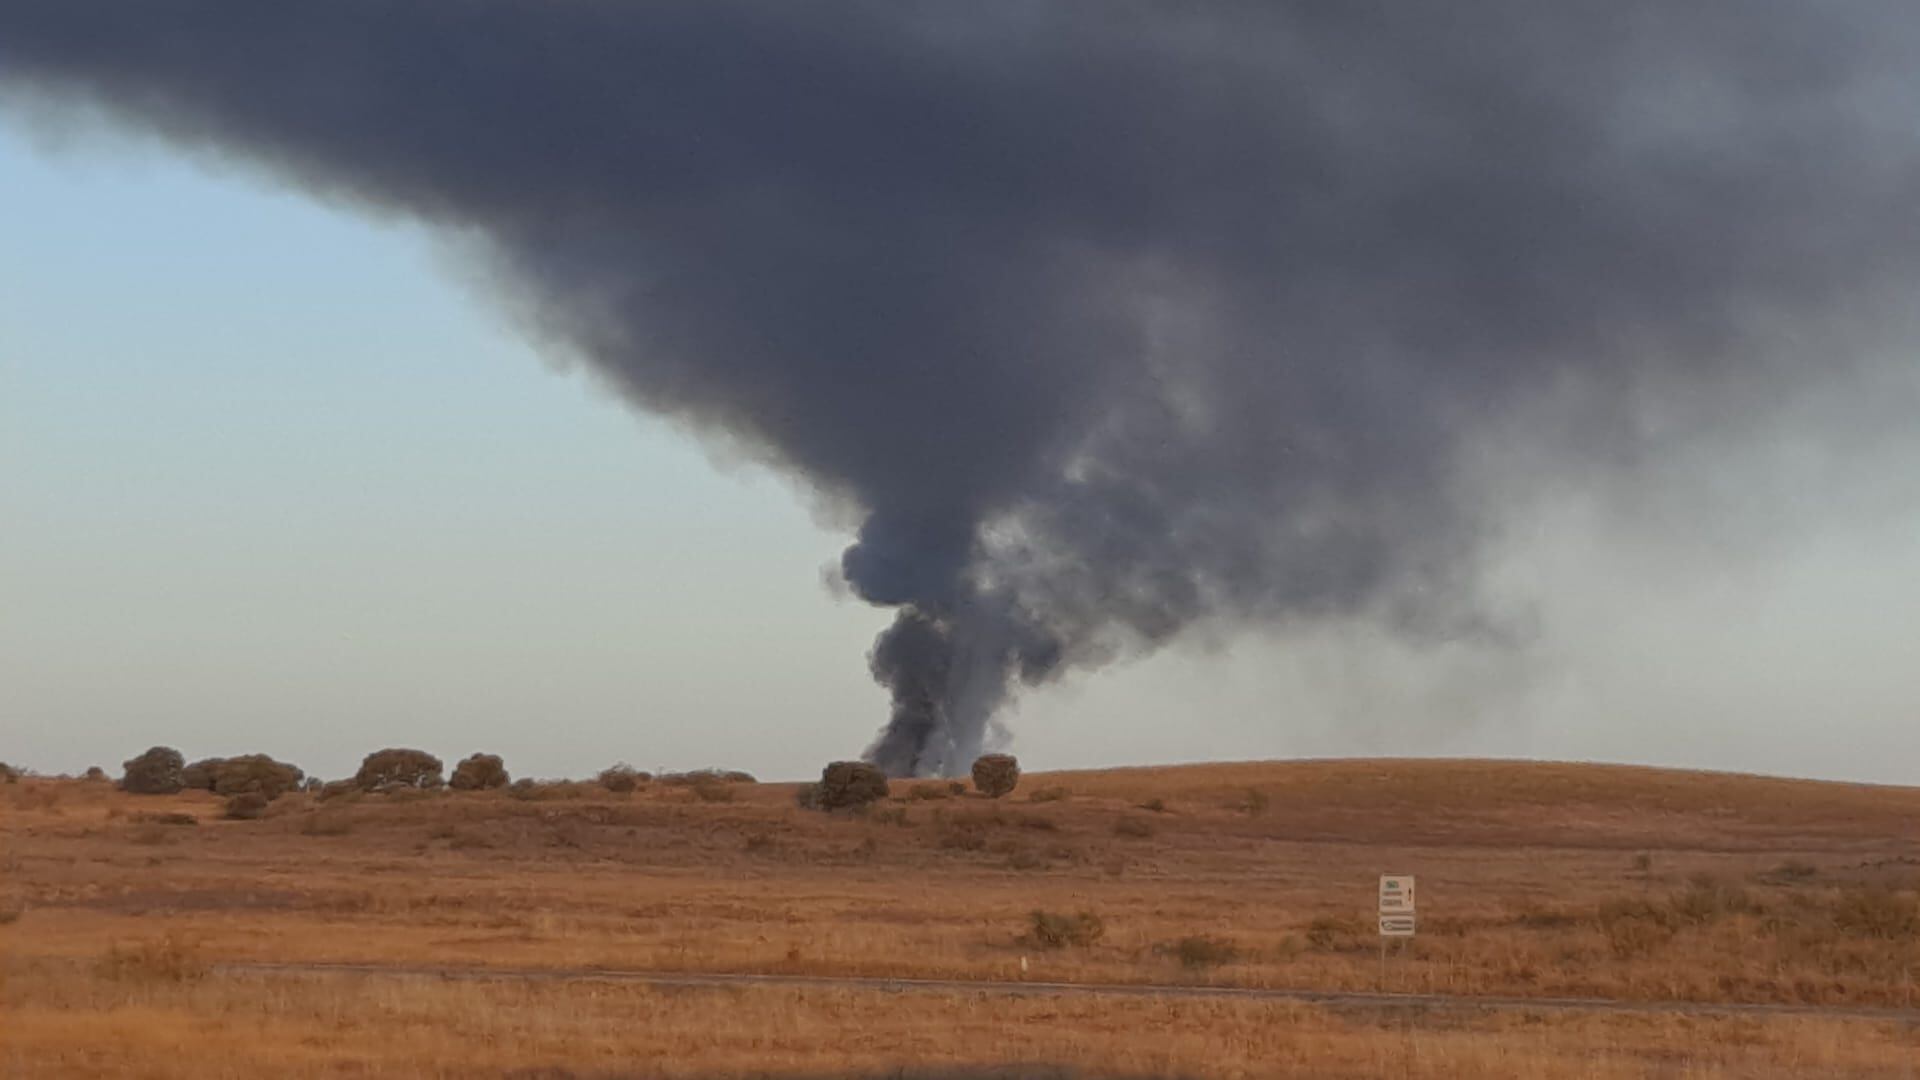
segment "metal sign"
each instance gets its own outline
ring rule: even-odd
[[[1383,937],[1413,937],[1415,933],[1415,915],[1395,915],[1383,914],[1378,917],[1379,934]]]
[[[1379,901],[1378,910],[1381,915],[1396,914],[1413,915],[1416,909],[1415,900],[1415,881],[1412,875],[1382,875],[1379,880]]]

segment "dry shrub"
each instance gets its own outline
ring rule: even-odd
[[[1833,922],[1838,930],[1854,936],[1893,940],[1906,940],[1920,935],[1920,898],[1882,886],[1864,886],[1845,889],[1835,899],[1832,910]]]
[[[1054,819],[1036,814],[1019,815],[1014,820],[1020,827],[1038,831],[1058,831],[1059,825]]]
[[[967,789],[965,782],[954,780],[950,780],[947,785],[950,795],[957,798],[966,795]]]
[[[568,800],[584,800],[604,790],[622,793],[633,790],[619,786],[622,782],[620,778],[614,778],[614,788],[599,780],[591,781],[574,781],[560,780],[540,781],[524,778],[511,783],[506,790],[509,796],[521,801],[544,802]]]
[[[9,784],[17,784],[22,776],[22,770],[5,762],[0,762],[0,781]]]
[[[1048,859],[1039,853],[1026,848],[1016,848],[1009,854],[1006,865],[1010,869],[1018,871],[1047,870],[1051,865]]]
[[[1240,799],[1234,804],[1234,808],[1251,817],[1262,816],[1270,806],[1270,798],[1265,792],[1255,788],[1248,788]]]
[[[930,801],[945,800],[953,797],[952,793],[946,785],[937,783],[924,783],[915,785],[908,791],[908,797],[917,801]]]
[[[421,750],[405,748],[387,748],[366,755],[354,778],[355,785],[366,791],[400,788],[435,789],[443,785],[443,762],[438,758]]]
[[[1800,860],[1789,860],[1777,866],[1763,876],[1763,880],[1779,884],[1796,884],[1810,881],[1818,875],[1817,867]]]
[[[736,770],[724,770],[709,768],[682,772],[663,773],[657,780],[664,786],[692,787],[704,784],[753,784],[758,782],[752,774]]]
[[[134,813],[129,819],[135,823],[159,826],[198,826],[199,819],[190,813],[172,811],[150,812],[143,811]]]
[[[91,783],[105,782],[110,778],[102,767],[95,765],[88,767],[83,776],[84,780]],[[1,764],[0,768],[5,768]]]
[[[734,788],[728,783],[718,780],[707,780],[690,785],[690,790],[697,800],[708,803],[732,802],[735,796]]]
[[[0,926],[10,925],[22,918],[26,910],[25,905],[19,900],[10,899],[0,903]]]
[[[643,784],[650,782],[654,778],[649,774],[635,769],[624,762],[619,762],[601,771],[596,777],[596,781],[609,792],[620,794],[631,793]]]
[[[1613,900],[1600,906],[1596,914],[1596,920],[1614,956],[1624,961],[1646,957],[1670,942],[1679,929],[1679,918],[1671,907],[1644,900]]]
[[[198,980],[209,972],[210,966],[194,943],[168,934],[160,939],[124,945],[115,944],[95,963],[96,976],[106,980],[124,982],[186,982]]]
[[[309,815],[302,820],[300,830],[303,835],[333,837],[347,835],[352,831],[353,823],[344,813],[323,811]]]
[[[1701,925],[1734,915],[1759,913],[1761,908],[1740,885],[1707,875],[1699,875],[1691,880],[1687,889],[1670,898],[1668,906],[1674,917],[1682,923]]]
[[[1138,804],[1138,808],[1156,813],[1165,813],[1168,809],[1164,799],[1156,797]]]
[[[1067,788],[1060,786],[1051,786],[1033,791],[1028,797],[1030,802],[1044,803],[1067,800],[1071,794]]]
[[[174,842],[174,834],[166,827],[154,824],[143,824],[132,827],[127,834],[131,843],[143,846],[161,846]]]
[[[1122,817],[1115,822],[1113,830],[1117,836],[1132,838],[1144,838],[1151,837],[1154,832],[1153,826],[1148,822],[1142,819],[1133,817]]]
[[[1356,945],[1361,929],[1358,923],[1351,920],[1329,916],[1317,916],[1307,925],[1305,937],[1309,945],[1318,950],[1332,950]]]
[[[331,781],[322,784],[316,797],[323,802],[344,798],[349,802],[357,800],[362,791],[353,779]]]
[[[162,746],[156,746],[135,757],[124,762],[122,788],[129,793],[160,795],[178,793],[183,787],[184,756],[177,750]]]
[[[256,820],[264,815],[270,802],[269,798],[261,792],[249,791],[229,796],[225,806],[225,817],[235,820]]]
[[[890,793],[890,785],[885,773],[878,767],[867,762],[851,761],[839,761],[828,764],[823,770],[821,780],[815,785],[814,802],[819,809],[836,810],[865,805],[886,798]]]
[[[973,852],[984,850],[987,845],[987,834],[985,829],[978,824],[970,821],[962,822],[949,821],[943,823],[936,842],[941,849]]]
[[[1084,947],[1093,945],[1103,937],[1105,928],[1102,920],[1094,912],[1084,911],[1070,915],[1036,910],[1031,913],[1028,938],[1033,943],[1045,948]]]
[[[1017,786],[1020,776],[1020,770],[1016,757],[1006,754],[988,754],[980,757],[973,763],[971,774],[975,788],[990,798],[1000,798],[1012,793]]]
[[[492,790],[506,786],[510,781],[501,756],[477,752],[458,762],[448,783],[452,789],[462,791]]]
[[[1182,937],[1173,945],[1172,950],[1184,968],[1201,969],[1215,967],[1231,963],[1239,958],[1240,950],[1232,941],[1223,938],[1203,935]]]
[[[867,820],[875,823],[903,827],[909,826],[911,823],[906,806],[881,806],[873,804],[866,804],[856,808]]]

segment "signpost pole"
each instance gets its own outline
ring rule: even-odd
[[[1413,937],[1416,927],[1416,905],[1413,876],[1408,875],[1382,875],[1379,882],[1378,917],[1379,950],[1378,955],[1378,988],[1383,993],[1386,989],[1386,957],[1389,937]]]

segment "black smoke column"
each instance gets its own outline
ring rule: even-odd
[[[0,0],[0,94],[24,109],[71,103],[368,213],[423,220],[478,246],[527,332],[590,363],[636,405],[747,448],[865,520],[842,568],[859,596],[899,611],[870,658],[894,711],[871,756],[895,774],[964,771],[1012,686],[1154,647],[1196,621],[1376,617],[1402,633],[1454,633],[1479,622],[1472,577],[1485,517],[1459,494],[1465,440],[1552,402],[1566,417],[1509,449],[1529,462],[1624,462],[1673,446],[1810,384],[1837,381],[1888,339],[1916,281],[1916,24],[1909,3],[1461,0],[1433,4],[973,0]]]

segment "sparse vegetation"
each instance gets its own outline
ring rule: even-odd
[[[427,1041],[394,1075],[455,1071],[506,1075],[494,1062],[462,1057],[465,1038],[500,1037],[488,1052],[544,1067],[603,1068],[600,1052],[576,1055],[545,1027],[530,1051],[503,1038],[525,1013],[553,1025],[552,1001],[604,1010],[590,1041],[601,1048],[645,993],[650,1032],[680,997],[603,985],[598,999],[557,984],[525,988],[250,976],[180,984],[129,973],[111,981],[70,958],[190,928],[208,956],[336,962],[785,971],[796,974],[1372,989],[1379,985],[1370,887],[1383,862],[1426,876],[1420,937],[1389,958],[1388,989],[1486,995],[1901,1005],[1920,962],[1920,864],[1906,842],[1920,818],[1920,791],[1789,785],[1690,775],[1673,785],[1574,766],[1498,766],[1477,777],[1462,763],[1306,763],[1025,777],[1023,791],[1071,785],[1068,800],[915,799],[912,781],[859,816],[800,815],[781,791],[731,785],[732,802],[707,808],[690,788],[622,798],[589,781],[530,783],[528,799],[347,796],[276,799],[261,824],[215,824],[222,806],[203,792],[156,800],[76,781],[29,777],[0,795],[10,838],[0,896],[35,905],[18,925],[0,927],[9,958],[9,1050],[31,1076],[69,1077],[46,1032],[108,1048],[87,1061],[92,1075],[152,1071],[157,1080],[187,1080],[175,1031],[210,1051],[227,1017],[278,1040],[303,1031],[298,1059],[338,1073],[337,1023],[376,987],[387,1008],[358,1015],[368,1037],[405,1030]],[[1328,1046],[1313,1010],[1215,1000],[1141,1013],[1157,1054],[1180,1039],[1215,1040],[1222,1017],[1243,1009],[1269,1065],[1276,1046]],[[1434,1042],[1479,1021],[1396,1016],[1421,1039],[1423,1076],[1524,1076],[1515,1054],[1556,1020],[1513,1017],[1487,1059],[1442,1056]],[[1691,1076],[1777,1075],[1761,1050],[1716,1074],[1692,1056],[1718,1030],[1747,1048],[1811,1017],[1722,1029],[1700,1018],[1656,1063]],[[969,997],[960,1019],[1026,1007],[1042,1029],[1104,1021],[1129,1004]],[[1286,806],[1287,829],[1269,830],[1233,812],[1242,792],[1258,787]],[[1872,1040],[1865,1023],[1792,1059],[1802,1073]],[[1581,1073],[1640,1076],[1642,1043],[1622,1043],[1608,1067]],[[307,1075],[228,1048],[218,1060],[266,1075]],[[515,993],[512,1017],[471,1015],[475,994]],[[1648,889],[1631,870],[1633,853],[1657,847],[1661,877]],[[1637,1018],[1608,1038],[1638,1039],[1678,1021]],[[152,812],[207,819],[199,831],[138,820]],[[1154,842],[1107,835],[1120,819],[1148,823]],[[1900,1075],[1911,1040],[1890,1047],[1877,1075]],[[781,1017],[835,995],[779,996]],[[288,1011],[328,994],[312,1029]],[[1369,1020],[1343,1021],[1375,1046],[1388,1028]],[[1132,808],[1153,797],[1184,811],[1159,817]],[[1341,1073],[1376,1076],[1386,1058],[1375,1055]],[[1077,931],[1078,912],[1096,912],[1103,937]],[[692,993],[712,1039],[713,994]],[[1808,851],[1819,851],[1817,874],[1789,868]],[[898,995],[888,1008],[920,1008],[918,995]],[[1581,844],[1565,846],[1568,821],[1580,823]],[[764,995],[741,989],[730,1009]]]
[[[157,939],[124,944],[112,944],[95,965],[95,973],[100,979],[117,982],[156,983],[176,983],[193,981],[203,978],[211,968],[194,944],[182,938],[167,935]]]
[[[83,775],[84,780],[91,783],[107,782],[110,778],[102,766],[94,765],[88,767]],[[5,769],[4,765],[0,763],[0,770]]]
[[[657,780],[662,786],[673,787],[691,787],[706,784],[753,784],[758,782],[752,774],[735,770],[708,769],[662,773]]]
[[[629,794],[653,779],[651,774],[636,769],[624,762],[620,762],[602,770],[596,777],[596,781],[608,791],[618,794]]]
[[[1213,968],[1234,962],[1239,958],[1240,950],[1232,941],[1219,937],[1207,935],[1191,935],[1179,939],[1173,946],[1173,951],[1184,968],[1195,969]]]
[[[406,748],[386,748],[366,756],[354,778],[355,785],[366,791],[401,788],[433,789],[443,785],[443,763],[440,759],[424,751]]]
[[[698,801],[709,803],[732,802],[735,797],[734,787],[729,783],[720,779],[707,779],[689,785],[690,791]]]
[[[1064,801],[1070,797],[1070,793],[1067,788],[1060,786],[1052,786],[1037,789],[1028,795],[1029,802],[1042,803]]]
[[[247,791],[232,795],[226,801],[224,811],[225,817],[235,820],[253,820],[264,816],[270,803],[269,797],[259,791]]]
[[[123,763],[124,772],[120,787],[128,793],[146,795],[167,795],[177,793],[183,789],[184,756],[177,750],[162,746],[156,746]]]
[[[449,788],[458,791],[473,791],[490,790],[505,787],[510,779],[501,756],[477,752],[458,762],[449,780]]]
[[[971,774],[975,788],[990,798],[1001,798],[1012,793],[1017,787],[1021,774],[1017,759],[1009,754],[987,754],[978,758],[972,765]]]
[[[1153,825],[1144,819],[1134,817],[1122,817],[1115,821],[1113,828],[1115,835],[1122,837],[1139,839],[1151,837],[1154,833]]]
[[[1031,913],[1028,938],[1033,944],[1046,948],[1087,947],[1096,943],[1104,936],[1105,926],[1100,917],[1091,911],[1083,911],[1073,914],[1063,914],[1037,910]]]
[[[303,835],[321,837],[335,837],[349,835],[353,830],[353,822],[345,813],[333,810],[323,810],[301,818],[300,831]]]
[[[0,782],[7,784],[17,784],[23,772],[18,768],[5,762],[0,762]]]
[[[908,797],[917,801],[933,801],[946,800],[952,798],[953,794],[944,783],[921,783],[913,785],[909,790]]]

